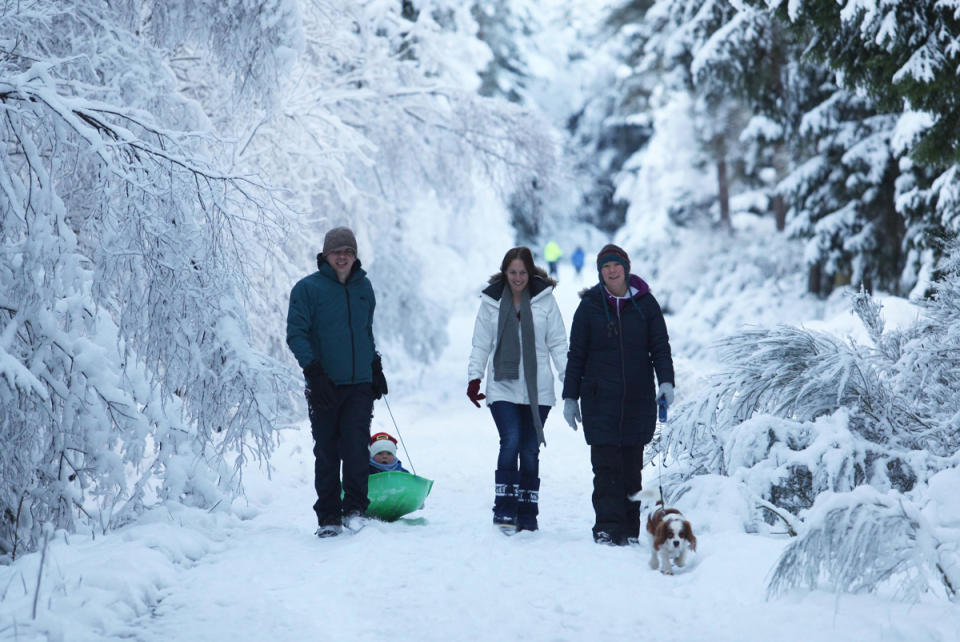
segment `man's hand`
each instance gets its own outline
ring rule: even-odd
[[[388,394],[388,386],[383,371],[381,358],[379,354],[377,354],[372,363],[372,387],[375,394],[375,399],[380,399],[383,395]]]
[[[564,403],[563,414],[564,418],[574,431],[577,431],[578,427],[578,422],[582,422],[578,400],[572,399],[564,399]]]
[[[326,410],[334,406],[338,400],[335,385],[323,369],[320,361],[312,361],[303,371],[306,383],[305,393],[309,402],[315,409]]]

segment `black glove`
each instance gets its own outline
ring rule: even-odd
[[[320,361],[312,361],[303,371],[306,382],[305,394],[309,402],[315,409],[324,410],[329,409],[337,403],[337,395],[335,385],[323,369]]]
[[[377,354],[372,363],[372,387],[375,399],[380,399],[383,395],[388,394],[388,389],[387,382],[384,375],[382,365],[380,354]]]

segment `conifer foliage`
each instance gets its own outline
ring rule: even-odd
[[[953,88],[960,60],[960,30],[955,2],[877,0],[838,2],[831,0],[655,0],[651,2],[623,2],[614,12],[625,47],[633,83],[645,86],[647,96],[673,97],[682,92],[693,97],[686,127],[698,133],[687,151],[699,172],[706,163],[715,164],[716,186],[708,202],[674,203],[660,207],[700,211],[699,216],[671,216],[675,224],[686,225],[697,219],[726,220],[729,208],[773,215],[779,228],[806,242],[810,292],[823,296],[846,282],[901,294],[923,294],[944,255],[942,241],[957,232],[958,105]],[[638,203],[627,219],[633,225],[653,216],[646,191],[635,188],[650,179],[620,172],[618,196]],[[678,126],[657,124],[665,131],[652,134],[676,145]],[[644,169],[644,163],[629,159],[624,167]]]

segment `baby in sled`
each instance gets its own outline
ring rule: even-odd
[[[433,481],[415,475],[406,470],[396,456],[398,442],[386,432],[378,432],[372,436],[369,445],[370,454],[368,495],[370,503],[367,509],[367,515],[384,521],[393,521],[424,506],[424,501],[432,487]]]
[[[389,434],[385,432],[378,432],[372,436],[369,445],[370,456],[369,465],[369,475],[390,471],[409,472],[402,466],[402,462],[396,457],[397,449],[397,441]]]

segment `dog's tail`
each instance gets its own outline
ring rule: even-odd
[[[663,503],[659,496],[659,491],[652,489],[643,489],[638,492],[628,496],[628,499],[635,502],[640,502],[644,504],[655,504],[653,503],[661,504]]]

